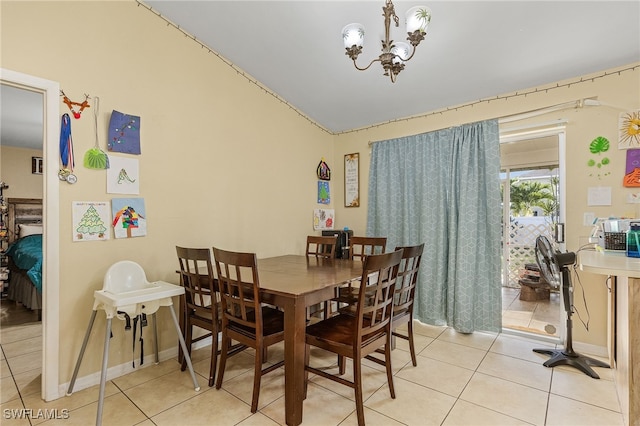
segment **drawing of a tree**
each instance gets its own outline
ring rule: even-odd
[[[101,239],[104,235],[104,233],[107,229],[94,206],[90,206],[84,214],[76,229],[80,238],[82,234],[92,234],[90,235],[98,234]]]

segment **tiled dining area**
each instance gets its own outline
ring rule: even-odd
[[[373,425],[622,425],[623,421],[615,391],[612,370],[596,368],[602,380],[595,380],[569,367],[546,368],[541,364],[547,357],[534,353],[532,349],[549,345],[517,336],[482,333],[462,335],[446,327],[435,327],[418,323],[414,329],[418,356],[418,367],[412,367],[407,342],[400,340],[392,353],[396,399],[390,399],[383,367],[366,360],[363,374],[366,423]],[[284,425],[284,369],[263,376],[258,412],[252,415],[250,411],[253,377],[253,354],[247,351],[229,359],[223,387],[219,390],[207,387],[210,350],[208,346],[193,351],[194,364],[202,389],[195,393],[188,371],[180,372],[176,358],[149,365],[107,383],[103,421],[105,425]],[[40,399],[41,322],[2,326],[1,397],[2,425],[48,424],[81,425],[94,424],[98,397],[98,385],[48,403]],[[304,408],[303,425],[348,425],[357,424],[352,390],[316,376],[311,376]],[[315,350],[311,353],[315,363],[330,367],[337,365],[335,356]],[[269,349],[269,361],[282,359],[284,347],[281,343]],[[31,419],[16,419],[14,413],[31,414]],[[46,420],[44,410],[53,415],[59,418]]]

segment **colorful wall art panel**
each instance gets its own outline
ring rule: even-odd
[[[640,147],[640,110],[636,110],[619,114],[619,140],[618,145],[619,149],[638,148]]]
[[[626,153],[626,164],[625,175],[623,181],[623,187],[640,187],[640,149],[628,149]]]
[[[112,226],[113,224],[115,238],[128,238],[146,236],[147,232],[146,213],[143,198],[114,198],[112,201],[112,211],[113,217]]]
[[[320,204],[330,204],[330,191],[329,182],[327,181],[318,181],[318,192],[317,203]]]
[[[72,203],[73,237],[73,242],[90,241],[101,241],[110,239],[109,226],[111,222],[111,217],[108,202],[81,202],[77,201]]]
[[[107,192],[114,194],[130,194],[139,195],[139,161],[135,158],[128,158],[120,156],[109,155],[109,160],[110,166],[107,170]]]
[[[110,121],[107,146],[109,151],[141,155],[140,140],[140,117],[126,114],[113,110]]]
[[[314,213],[313,224],[314,230],[329,230],[334,229],[335,215],[334,209],[314,209]]]

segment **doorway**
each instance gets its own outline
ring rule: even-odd
[[[43,105],[43,180],[43,231],[42,302],[42,374],[41,397],[48,402],[61,396],[58,387],[59,347],[59,220],[59,181],[57,177],[58,165],[59,115],[59,98],[60,88],[58,83],[48,80],[2,68],[0,72],[0,84],[41,94]]]
[[[501,136],[501,186],[503,198],[502,267],[502,293],[503,301],[502,318],[504,331],[558,342],[562,341],[564,334],[564,324],[562,318],[561,289],[546,283],[540,275],[536,262],[535,245],[537,236],[544,235],[558,246],[563,243],[564,191],[563,166],[564,128],[546,129],[534,134]]]

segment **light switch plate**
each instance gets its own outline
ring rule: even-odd
[[[596,218],[595,214],[592,212],[585,212],[583,218],[583,225],[586,226],[592,226]]]

